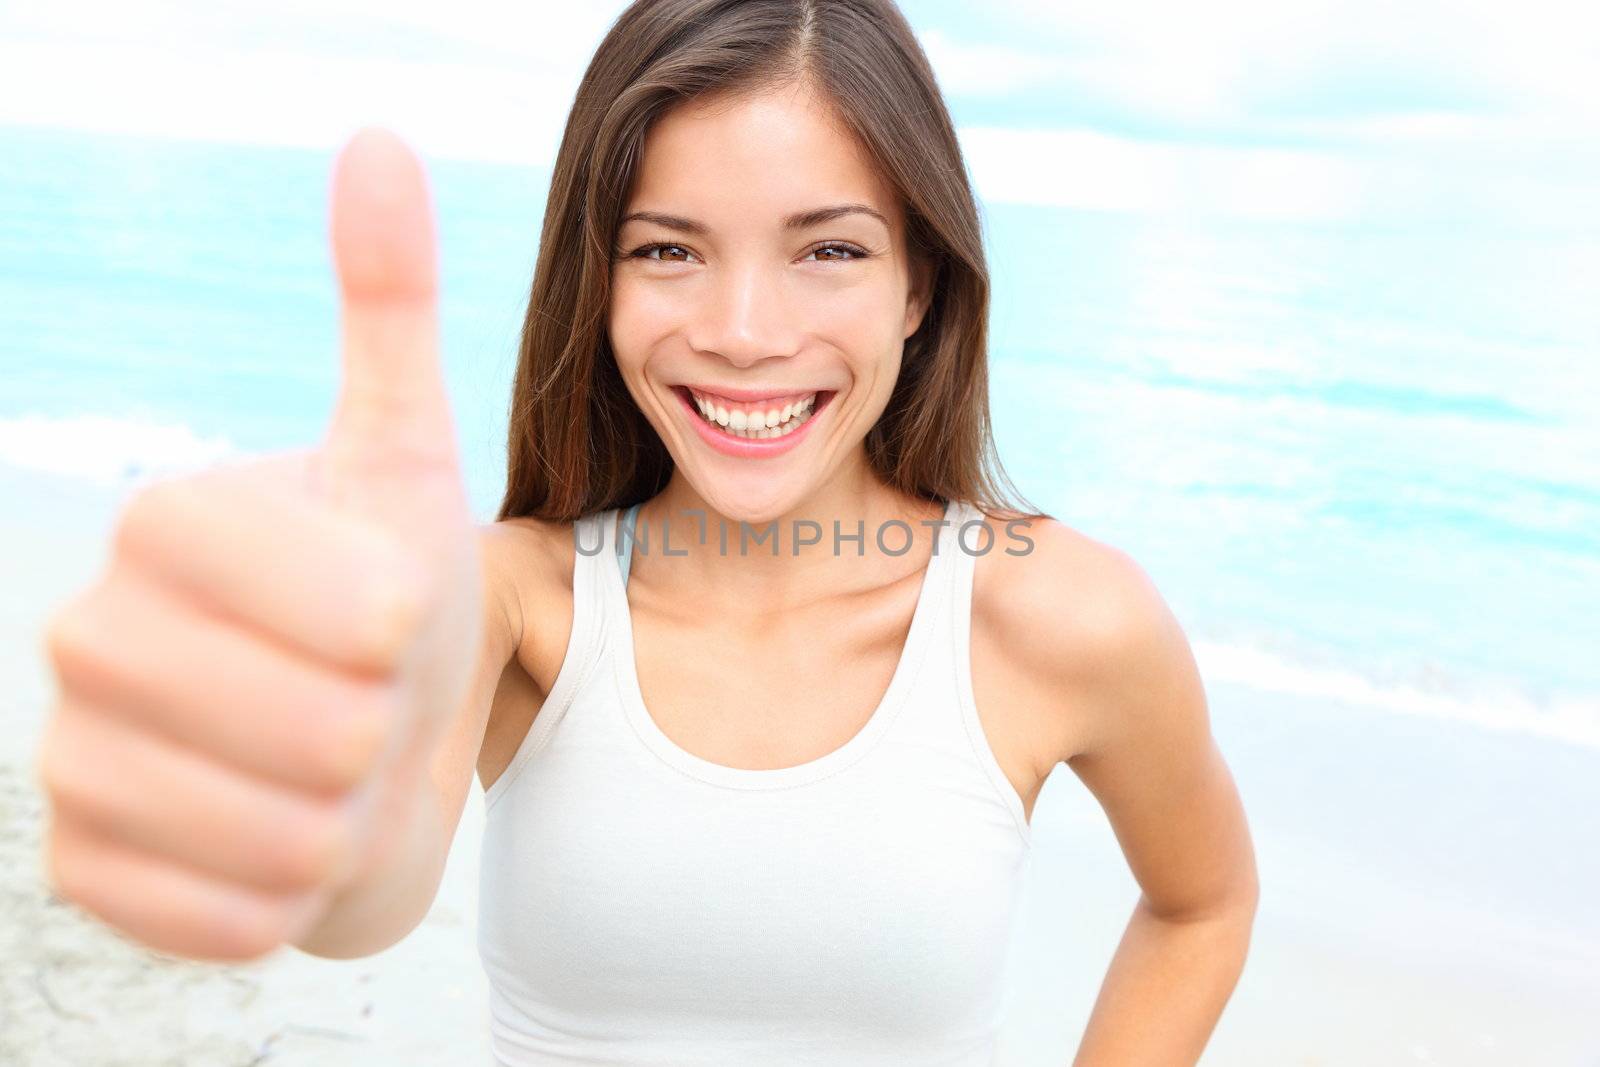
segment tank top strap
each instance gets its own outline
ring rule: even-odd
[[[974,758],[1026,843],[1032,834],[1020,796],[1000,766],[977,711],[971,675],[973,590],[975,574],[980,558],[1005,549],[999,537],[987,525],[983,511],[971,504],[959,500],[952,510],[949,546],[952,556],[947,572],[951,583],[942,627],[954,683],[955,703],[964,738]]]
[[[979,510],[963,501],[956,501],[949,515],[950,526],[948,548],[952,557],[948,572],[948,579],[950,583],[949,618],[955,629],[955,637],[960,646],[964,647],[970,643],[970,621],[972,582],[975,573],[977,556],[985,550],[989,536],[983,525],[983,515]]]
[[[623,586],[626,587],[633,556],[632,548],[635,542],[637,517],[642,503],[636,503],[628,508],[623,516],[622,528],[618,535],[618,548],[615,554],[620,569]],[[608,534],[610,530],[609,523],[607,528]]]
[[[934,611],[928,626],[928,639],[938,660],[946,660],[957,643],[965,643],[964,623],[970,608],[970,587],[972,576],[972,556],[965,549],[974,544],[975,528],[968,526],[979,515],[961,500],[947,502],[946,510],[935,529],[933,556],[929,561],[928,588],[924,594]]]

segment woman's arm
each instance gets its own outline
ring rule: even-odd
[[[375,954],[402,940],[421,922],[436,897],[451,846],[464,809],[500,678],[521,643],[523,622],[509,557],[512,543],[509,532],[501,523],[480,527],[479,537],[483,574],[484,637],[475,672],[467,692],[428,759],[427,795],[416,799],[398,832],[398,844],[377,864],[341,892],[319,923],[293,944],[304,952],[328,958],[354,958]]]
[[[1065,760],[1103,807],[1142,893],[1103,981],[1073,1065],[1079,1067],[1189,1066],[1197,1062],[1243,970],[1258,898],[1257,870],[1245,813],[1230,773],[1211,735],[1205,694],[1190,646],[1178,622],[1145,572],[1126,554],[1054,524],[1045,524],[1031,583],[1018,586],[1019,616],[1008,628],[1060,700],[1059,714],[1074,717],[1075,750]]]
[[[1079,683],[1091,709],[1089,746],[1068,763],[1104,808],[1142,893],[1105,977],[1073,1067],[1196,1064],[1243,970],[1258,898],[1257,871],[1245,814],[1232,777],[1212,737],[1202,683],[1186,636],[1149,579],[1131,559],[1122,555],[1114,568],[1112,625],[1104,631],[1100,669]]]
[[[1196,1064],[1239,978],[1248,948],[1254,913],[1253,895],[1232,905],[1232,910],[1187,918],[1158,916],[1141,897],[1111,963],[1072,1067],[1132,1067],[1136,1065],[1191,1065]]]

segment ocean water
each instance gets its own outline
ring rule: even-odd
[[[1347,700],[1392,712],[1600,749],[1600,298],[1600,234],[1439,227],[1378,229],[1151,218],[985,203],[984,219],[993,279],[991,391],[1000,453],[1015,483],[1039,507],[1132,555],[1151,575],[1188,631],[1208,677],[1292,695]],[[297,150],[156,141],[41,130],[0,129],[0,463],[116,486],[241,452],[312,444],[322,432],[337,388],[336,311],[324,233],[329,155]],[[502,486],[508,386],[543,214],[548,172],[434,160],[430,165],[441,236],[445,364],[475,511],[487,518]]]

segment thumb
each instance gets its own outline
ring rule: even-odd
[[[436,246],[426,178],[420,161],[395,134],[371,127],[358,132],[343,148],[334,164],[330,197],[330,241],[340,294],[343,379],[328,435],[327,458],[334,471],[346,475],[454,460],[454,437],[439,359]]]

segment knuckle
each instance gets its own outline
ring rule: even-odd
[[[35,754],[35,776],[37,785],[41,793],[47,797],[52,798],[56,795],[59,776],[62,771],[62,763],[59,734],[61,714],[59,708],[52,717],[45,730]]]
[[[44,632],[44,647],[48,658],[58,674],[65,676],[83,670],[93,661],[96,644],[95,616],[86,597],[78,597],[59,608],[48,618]]]
[[[56,807],[71,807],[80,804],[85,792],[81,770],[82,760],[77,758],[69,737],[64,735],[66,719],[64,714],[58,712],[41,743],[37,757],[38,780],[42,790]]]
[[[290,943],[304,932],[308,920],[316,917],[322,910],[326,896],[321,890],[301,893],[275,898],[272,908],[271,931],[274,943],[279,945]]]
[[[46,837],[44,862],[46,879],[56,897],[98,916],[105,912],[110,895],[115,892],[115,884],[107,875],[104,849],[93,836],[87,835],[80,829],[66,830],[57,820],[53,819]]]
[[[82,712],[70,711],[57,716],[41,748],[39,759],[39,777],[46,794],[54,807],[97,826],[102,834],[120,830],[124,819],[121,808],[123,778],[107,770],[108,764],[98,739],[91,735],[97,726],[85,720]]]
[[[178,500],[182,490],[181,484],[173,480],[162,480],[146,485],[133,493],[122,509],[113,532],[112,543],[114,555],[121,558],[137,558],[151,545],[159,540],[161,531],[169,527],[178,508]]]
[[[362,583],[358,602],[362,651],[376,667],[391,671],[398,669],[426,619],[430,600],[425,582],[415,565],[407,563],[384,568],[366,577]]]
[[[45,834],[43,859],[45,876],[48,885],[56,896],[64,900],[79,901],[85,884],[92,884],[92,880],[85,876],[85,858],[82,854],[82,845],[63,834],[58,826],[53,824]]]
[[[370,697],[360,698],[333,710],[318,726],[319,735],[312,751],[315,772],[320,779],[335,789],[347,790],[356,786],[370,774],[387,743],[394,717],[386,701]]]
[[[283,910],[273,898],[242,892],[232,894],[216,919],[212,936],[214,944],[213,954],[220,959],[243,962],[263,957],[282,945],[284,927]]]
[[[351,831],[334,811],[320,811],[300,819],[293,831],[283,835],[278,845],[275,866],[286,887],[298,890],[309,890],[328,883],[338,872],[350,847]]]

